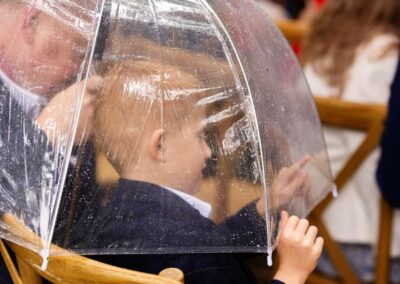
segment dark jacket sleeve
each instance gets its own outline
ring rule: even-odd
[[[400,63],[398,65],[395,77],[391,87],[391,96],[389,102],[387,119],[386,120],[384,132],[381,139],[381,157],[378,164],[377,173],[377,180],[382,193],[385,199],[394,207],[400,207],[400,179],[399,175],[400,153]]]
[[[263,248],[267,245],[266,230],[266,223],[264,219],[258,214],[256,207],[256,201],[250,203],[233,216],[229,218],[224,222],[216,226],[214,230],[214,234],[218,232],[217,236],[225,238],[228,245],[230,239],[232,242],[231,246],[237,246],[239,245],[251,247],[258,247]]]
[[[30,118],[26,117],[23,110],[10,95],[8,89],[0,82],[0,213],[9,212],[24,220],[26,224],[35,229],[31,221],[39,221],[40,206],[47,202],[49,207],[51,202],[55,201],[54,197],[62,192],[55,192],[56,189],[62,190],[58,185],[61,181],[67,147],[66,143],[52,144],[45,133],[38,128]],[[57,217],[55,235],[58,239],[65,235],[71,223],[75,221],[91,198],[95,182],[95,156],[94,147],[88,142],[76,147],[75,155],[78,161],[73,165],[68,164],[68,170]],[[45,195],[46,200],[42,199]]]
[[[0,189],[1,193],[0,204],[0,209],[2,212],[11,212],[17,216],[25,220],[39,218],[38,214],[43,195],[40,189],[47,188],[52,188],[58,181],[59,177],[53,174],[63,161],[62,155],[55,160],[55,151],[49,142],[45,133],[36,127],[33,122],[26,118],[22,110],[8,95],[3,93],[0,97],[1,102],[0,117]]]

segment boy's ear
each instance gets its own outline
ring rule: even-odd
[[[158,161],[162,162],[164,157],[163,156],[163,146],[164,130],[160,128],[160,129],[155,130],[152,134],[149,141],[149,151],[152,158]]]
[[[34,40],[36,33],[38,25],[40,19],[39,19],[42,12],[38,9],[30,7],[26,7],[23,11],[23,23],[22,27],[23,31],[23,36],[27,43],[31,45],[34,43]]]

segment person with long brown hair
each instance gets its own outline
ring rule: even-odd
[[[317,96],[330,97],[361,103],[372,103],[387,104],[399,56],[400,20],[400,0],[330,0],[310,24],[310,30],[304,42],[301,61],[312,93]],[[345,186],[340,196],[325,211],[324,218],[328,228],[335,240],[339,242],[364,281],[373,281],[374,261],[373,246],[376,242],[378,227],[378,213],[379,191],[375,181],[375,169],[379,153],[376,151],[371,154],[349,182]],[[325,127],[324,133],[333,172],[335,175],[357,147],[364,135],[356,132]],[[400,282],[400,242],[392,242],[392,256],[396,257],[392,263],[392,275],[397,279],[391,278],[396,283]],[[394,232],[400,233],[400,219],[395,219]],[[398,240],[400,236],[393,236],[391,240]],[[327,266],[326,272],[331,271]]]

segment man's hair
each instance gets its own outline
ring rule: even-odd
[[[173,66],[160,63],[141,61],[125,61],[109,68],[104,78],[103,86],[96,100],[94,114],[94,128],[96,143],[99,149],[104,152],[109,160],[119,170],[127,162],[131,162],[140,158],[143,143],[148,139],[153,131],[160,128],[164,129],[167,133],[175,133],[191,120],[192,115],[202,108],[199,104],[200,100],[204,94],[202,85],[195,77]]]

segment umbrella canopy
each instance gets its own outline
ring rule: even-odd
[[[51,242],[83,254],[138,254],[216,252],[271,252],[275,245],[280,211],[285,210],[303,217],[334,188],[322,137],[320,124],[313,100],[295,57],[279,31],[255,6],[252,1],[175,0],[47,1],[34,1],[15,37],[26,41],[26,49],[20,53],[15,40],[5,44],[11,55],[8,64],[13,67],[13,73],[3,63],[1,77],[1,158],[0,209],[2,213],[14,215],[40,237],[36,241],[27,239],[4,220],[0,222],[0,236],[41,253],[45,259]],[[21,1],[9,17],[19,19],[18,11],[27,5]],[[36,46],[41,39],[41,50]],[[29,35],[36,40],[30,42]]]

